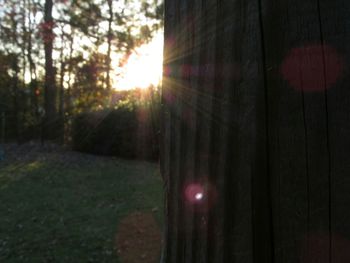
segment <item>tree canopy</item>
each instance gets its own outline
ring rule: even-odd
[[[119,67],[124,63],[135,48],[151,40],[155,32],[162,28],[162,17],[163,3],[158,0],[139,1],[133,0],[114,1],[90,0],[0,0],[0,59],[1,63],[0,80],[1,105],[6,105],[8,113],[6,118],[10,118],[16,132],[10,134],[22,134],[31,127],[43,125],[43,135],[48,139],[54,139],[62,133],[50,134],[52,130],[62,130],[68,119],[78,113],[90,110],[111,108],[115,106],[112,97],[115,92],[112,74],[112,56],[119,56]]]

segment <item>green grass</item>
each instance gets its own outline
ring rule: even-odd
[[[154,214],[159,225],[162,221],[162,184],[157,165],[153,163],[97,158],[96,162],[64,166],[53,161],[38,160],[24,164],[15,164],[0,167],[0,262],[36,262],[118,262],[115,246],[115,240],[118,223],[122,218],[135,211],[149,211],[156,207],[160,210]]]

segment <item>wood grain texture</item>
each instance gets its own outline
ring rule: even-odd
[[[275,262],[296,262],[303,261],[303,257],[309,258],[309,237],[317,222],[319,230],[328,231],[328,195],[327,188],[328,180],[327,131],[324,89],[317,93],[308,93],[305,84],[304,76],[301,71],[298,81],[301,86],[300,90],[292,86],[281,73],[281,66],[288,58],[288,54],[295,49],[307,50],[302,54],[307,56],[306,61],[313,63],[315,59],[312,53],[312,49],[307,49],[308,45],[320,42],[320,37],[317,1],[263,1],[263,23],[265,46],[269,110],[270,142],[269,146],[271,173],[273,185],[272,190],[272,199],[274,204]],[[315,194],[315,187],[325,189]],[[298,65],[298,69],[291,68],[288,70],[301,70],[302,65]],[[322,211],[315,217],[314,211]],[[320,262],[315,259],[307,262]],[[291,59],[300,60],[299,56]],[[311,200],[310,194],[314,194]]]
[[[326,45],[331,46],[338,54],[344,63],[342,73],[338,81],[329,88],[326,92],[326,99],[328,123],[328,143],[330,160],[329,175],[329,184],[327,187],[330,193],[329,198],[330,216],[329,214],[330,225],[329,229],[330,235],[330,243],[331,249],[330,262],[346,262],[350,260],[349,242],[350,238],[350,224],[349,226],[350,215],[348,208],[350,204],[350,183],[349,176],[350,166],[349,157],[350,137],[349,139],[350,125],[349,119],[350,115],[350,91],[348,87],[349,79],[349,68],[350,48],[348,44],[350,39],[350,23],[349,19],[350,3],[344,0],[334,1],[320,0],[319,5],[320,31],[321,29],[322,42]],[[332,70],[329,66],[329,53],[324,53],[325,73],[324,82],[329,86],[329,76],[328,72]]]
[[[305,1],[251,0],[202,1],[168,0],[165,4],[165,69],[163,88],[163,150],[162,171],[167,182],[167,241],[163,262],[252,262],[256,263],[345,262],[350,255],[346,250],[350,233],[348,208],[350,204],[349,156],[350,150],[350,91],[347,86],[349,72],[346,63],[349,59],[350,3],[344,0],[309,0]],[[201,203],[190,203],[183,194],[192,182],[203,186],[205,197]]]

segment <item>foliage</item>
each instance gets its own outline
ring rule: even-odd
[[[159,108],[156,103],[151,103],[149,98],[140,98],[143,92],[129,92],[120,92],[118,102],[114,110],[102,110],[78,115],[74,120],[73,127],[73,148],[77,150],[97,154],[110,155],[114,155],[126,158],[151,159],[157,159],[158,154]]]
[[[85,112],[113,108],[116,102],[114,98],[110,74],[111,68],[111,55],[116,54],[125,59],[129,56],[134,48],[150,40],[154,32],[162,27],[162,3],[157,0],[104,1],[100,0],[56,0],[52,2],[53,12],[52,20],[46,21],[47,3],[52,1],[38,0],[7,0],[0,3],[0,53],[0,63],[10,57],[16,58],[16,69],[6,61],[0,70],[0,84],[1,104],[7,104],[8,116],[13,116],[14,128],[6,131],[20,140],[21,134],[25,133],[29,137],[37,135],[43,122],[57,122],[56,117],[65,124],[66,138],[70,137],[70,124],[75,115]],[[47,62],[53,59],[53,67],[46,68]],[[46,50],[50,43],[53,47],[52,53]],[[49,108],[51,113],[51,119],[47,119]],[[124,62],[122,58],[120,65]]]
[[[103,88],[104,77],[102,73],[105,70],[103,61],[104,59],[104,55],[99,53],[93,53],[86,61],[82,57],[76,58],[80,60],[81,64],[74,69],[75,81],[72,86],[71,97],[74,103],[73,105],[75,113],[79,113],[97,109],[103,107],[107,107],[106,101],[107,91]]]

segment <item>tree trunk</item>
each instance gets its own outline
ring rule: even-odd
[[[18,85],[19,75],[18,58],[19,57],[15,56],[11,59],[13,59],[12,64],[12,69],[14,73],[14,75],[12,79],[12,83],[13,103],[13,126],[15,137],[18,144],[20,141],[20,126],[19,122],[20,118],[20,112],[21,110],[19,102],[19,89]]]
[[[58,114],[59,118],[58,122],[60,132],[59,134],[60,140],[59,140],[61,144],[64,144],[65,136],[64,129],[65,117],[64,98],[65,93],[64,90],[64,80],[65,70],[64,51],[64,37],[62,34],[61,41],[61,48],[60,52],[61,56],[60,67],[59,91],[59,101]]]
[[[106,67],[107,72],[106,77],[106,88],[108,93],[109,99],[108,105],[109,104],[111,103],[110,95],[111,96],[110,91],[111,93],[111,81],[110,77],[111,65],[111,58],[112,38],[112,32],[113,12],[113,4],[112,0],[107,0],[108,6],[108,10],[109,14],[108,23],[107,43],[107,48]],[[112,106],[114,105],[110,105],[108,106]]]
[[[52,0],[46,0],[44,10],[44,23],[43,33],[45,56],[45,82],[44,86],[45,90],[44,104],[45,112],[43,132],[43,138],[46,140],[56,140],[58,135],[57,130],[57,107],[56,96],[55,73],[55,69],[53,65],[52,53],[53,51],[53,43],[54,35],[53,28],[54,24],[52,14],[53,3]]]
[[[35,121],[37,122],[39,118],[38,97],[38,91],[39,93],[37,82],[36,66],[33,60],[32,52],[33,44],[33,39],[34,31],[33,24],[31,16],[31,12],[28,12],[27,18],[28,20],[28,26],[27,47],[27,58],[29,63],[30,81],[30,95],[31,93],[30,100],[31,98],[30,104],[32,111],[33,116],[35,117]],[[34,4],[31,0],[30,2],[29,0],[28,5],[29,10],[32,10]]]
[[[67,84],[66,101],[65,106],[66,104],[66,112],[68,112],[69,117],[71,116],[72,112],[72,94],[71,96],[72,91],[72,87],[71,82],[72,82],[73,66],[73,61],[74,41],[74,37],[72,37],[75,33],[74,29],[72,29],[72,33],[70,37],[69,38],[69,51],[68,70],[68,79]]]
[[[266,0],[252,1],[227,0],[221,1],[207,0],[201,1],[165,0],[165,39],[163,88],[162,97],[163,111],[161,167],[166,189],[166,236],[162,262],[237,262],[284,262],[350,262],[350,213],[350,183],[349,179],[350,133],[350,91],[345,68],[350,52],[349,40],[350,36],[349,18],[350,2],[345,0],[298,0],[274,1]]]

